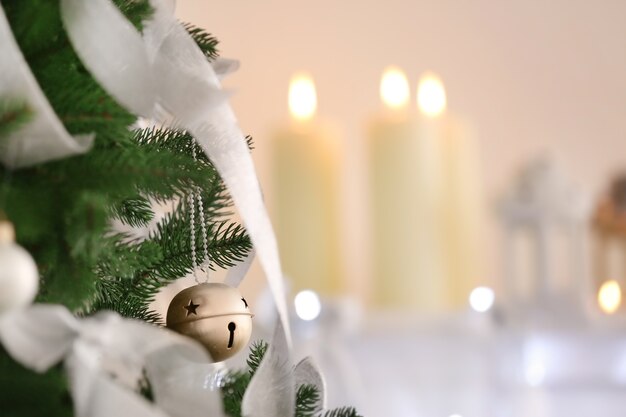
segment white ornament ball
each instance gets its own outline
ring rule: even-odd
[[[37,293],[39,284],[39,276],[36,264],[30,254],[23,248],[14,242],[14,236],[13,227],[11,223],[4,221],[0,221],[0,314],[10,310],[28,305],[33,301]]]

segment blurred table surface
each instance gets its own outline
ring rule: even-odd
[[[304,322],[294,318],[296,357],[312,355],[326,376],[328,406],[354,405],[362,415],[369,417],[574,417],[600,416],[607,417],[626,415],[626,333],[623,329],[588,327],[562,329],[524,328],[498,325],[491,315],[467,311],[443,316],[418,316],[404,313],[388,313],[346,314],[336,311],[313,322]]]

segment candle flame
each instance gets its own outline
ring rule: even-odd
[[[420,78],[417,95],[418,107],[424,114],[430,117],[435,117],[443,113],[446,107],[446,95],[444,86],[440,78],[436,75],[432,73],[426,73]]]
[[[616,312],[619,307],[621,303],[622,293],[620,286],[618,282],[614,280],[610,280],[603,283],[598,292],[598,302],[602,311],[608,314],[612,314]]]
[[[406,76],[402,70],[396,67],[388,67],[383,73],[380,85],[380,93],[383,103],[388,107],[394,109],[405,108],[409,101],[409,84]]]
[[[315,86],[312,77],[307,74],[297,74],[292,77],[289,88],[288,101],[290,112],[295,119],[302,120],[308,120],[314,116],[317,106],[317,100]]]

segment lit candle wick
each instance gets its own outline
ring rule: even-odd
[[[430,117],[434,117],[438,116],[444,112],[446,107],[446,95],[444,86],[441,80],[437,75],[430,73],[426,73],[421,78],[419,82],[417,96],[418,106],[421,112]]]
[[[298,120],[309,120],[314,116],[317,106],[317,100],[315,86],[312,78],[306,74],[296,74],[291,80],[289,90],[288,100],[290,112],[293,117]]]
[[[405,108],[409,101],[409,84],[406,76],[403,71],[395,67],[388,67],[384,72],[381,79],[380,90],[380,95],[383,102],[386,106],[392,109],[398,109]]]

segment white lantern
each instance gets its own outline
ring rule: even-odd
[[[551,317],[575,320],[576,315],[584,311],[589,292],[586,232],[589,216],[589,202],[585,194],[566,179],[555,162],[549,158],[541,158],[530,163],[523,169],[499,204],[498,211],[504,230],[503,254],[504,270],[505,310],[514,315],[519,312],[523,318],[549,311]]]

